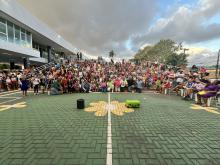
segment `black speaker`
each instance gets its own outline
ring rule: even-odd
[[[10,68],[11,70],[15,69],[15,65],[14,61],[10,61]]]
[[[85,103],[84,99],[78,99],[77,102],[77,109],[84,109],[85,107]]]

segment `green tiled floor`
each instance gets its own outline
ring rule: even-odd
[[[77,94],[57,96],[30,96],[17,101],[26,101],[28,107],[20,109],[12,109],[0,112],[0,165],[39,165],[43,164],[48,165],[56,165],[83,164],[104,165],[106,160],[107,124],[107,116],[103,117],[97,117],[92,113],[82,111],[75,108],[77,99],[82,98],[86,99],[86,107],[91,102],[101,100],[107,101],[107,94],[89,94]],[[169,164],[200,164],[211,165],[213,164],[220,165],[220,115],[215,114],[200,110],[194,110],[190,109],[190,103],[183,101],[177,97],[148,94],[112,94],[112,99],[123,102],[127,99],[138,99],[142,101],[141,108],[132,113],[125,114],[124,116],[116,116],[112,114],[112,130],[113,152],[113,165],[146,164]]]
[[[136,95],[134,96],[130,95],[125,97],[132,99],[133,98],[142,100],[142,107],[134,112],[133,114],[126,114],[125,116],[121,117],[114,116],[112,120],[113,148],[113,164],[115,165],[119,164],[124,165],[133,164],[137,165],[142,164],[169,164],[167,165],[176,164],[202,164],[207,165],[216,164],[216,165],[220,164],[220,115],[215,114],[200,110],[190,110],[190,103],[181,100],[177,97],[156,95],[151,96],[147,95]],[[118,99],[119,97],[122,102],[123,94],[112,96]]]
[[[97,95],[93,98],[92,95],[76,95],[50,96],[30,96],[23,100],[27,102],[27,107],[23,109],[11,109],[6,111],[0,112],[0,165],[7,165],[15,164],[24,165],[38,165],[43,164],[47,165],[77,164],[104,164],[106,157],[106,149],[107,119],[106,117],[98,118],[92,114],[76,109],[76,98],[85,98],[87,104],[92,101],[101,100],[106,100],[107,96],[105,95]]]

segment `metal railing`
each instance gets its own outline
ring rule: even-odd
[[[31,78],[33,75],[41,73],[41,72],[50,68],[55,65],[53,62],[51,62],[46,64],[45,64],[32,70],[31,72],[27,74],[26,78]]]

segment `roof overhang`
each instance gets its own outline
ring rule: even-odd
[[[60,35],[56,33],[46,25],[40,21],[15,1],[13,0],[0,0],[1,5],[0,6],[0,16],[1,16],[10,21],[24,28],[32,33],[32,38],[37,42],[40,44],[47,46],[51,46],[51,48],[58,52],[63,52],[68,55],[69,54],[73,54],[77,52],[78,50],[71,45],[70,43],[63,39]]]

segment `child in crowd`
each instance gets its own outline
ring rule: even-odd
[[[113,92],[114,90],[114,84],[113,80],[111,80],[109,79],[107,83],[107,87],[109,92]]]
[[[116,92],[120,92],[121,80],[118,78],[116,78],[114,82],[114,87]]]
[[[105,92],[103,93],[107,92],[107,83],[103,80],[100,84],[101,92]]]
[[[156,82],[156,92],[161,93],[162,87],[162,82],[160,78],[158,78]]]
[[[125,92],[126,89],[128,84],[126,79],[125,78],[124,76],[121,81],[121,85],[120,90],[121,92]]]
[[[165,91],[169,91],[170,93],[169,89],[170,90],[172,86],[171,80],[170,82],[170,79],[167,79],[167,81],[166,79],[162,85],[162,93],[169,94]]]
[[[184,96],[183,98],[185,99],[189,99],[190,97],[193,93],[193,89],[194,83],[193,78],[189,78],[187,83],[186,84],[183,88],[185,89]]]

